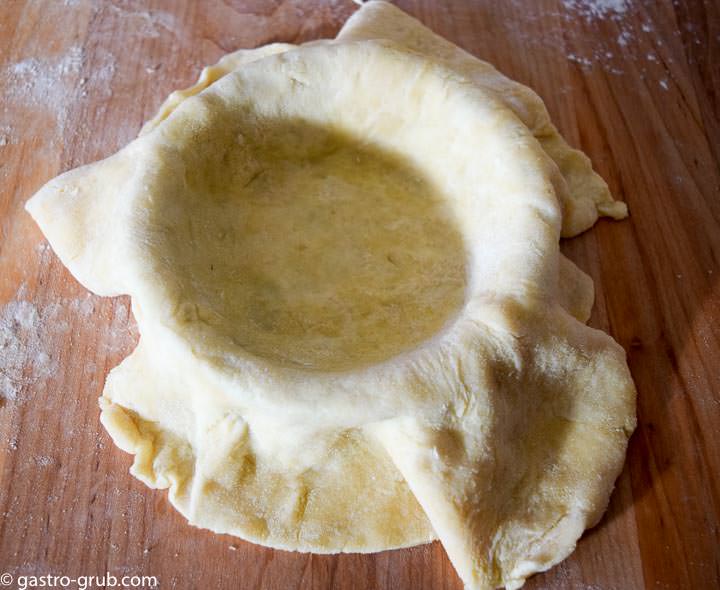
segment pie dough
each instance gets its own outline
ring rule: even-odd
[[[563,210],[562,237],[573,237],[592,227],[601,215],[620,220],[628,215],[625,203],[614,200],[605,181],[593,170],[590,160],[582,151],[571,148],[553,125],[542,99],[531,89],[504,76],[490,64],[478,59],[430,30],[417,20],[388,2],[372,0],[365,3],[347,22],[337,36],[337,41],[381,39],[390,40],[429,59],[436,60],[452,70],[466,77],[474,84],[483,89],[511,110],[528,128],[558,167],[565,182],[555,189]],[[172,93],[162,106],[156,116],[143,127],[141,134],[149,131],[167,117],[182,100],[199,92],[226,74],[246,64],[271,54],[287,51],[297,46],[289,44],[277,43],[250,50],[242,49],[223,57],[217,64],[204,68],[197,83],[189,88]],[[325,41],[313,41],[305,45],[314,45]]]
[[[197,86],[172,95],[138,138],[111,158],[63,174],[43,187],[26,205],[65,265],[83,285],[102,295],[130,294],[142,340],[135,351],[110,373],[101,400],[101,420],[119,447],[135,456],[131,472],[151,487],[168,488],[170,500],[193,524],[274,547],[315,552],[376,551],[440,539],[468,588],[519,587],[530,574],[552,566],[570,553],[583,530],[600,519],[622,464],[628,438],[634,427],[634,388],[622,350],[609,336],[585,326],[592,303],[592,281],[559,253],[559,236],[586,230],[600,213],[624,214],[584,156],[565,145],[536,95],[438,37],[390,4],[370,1],[354,15],[333,42],[317,42],[298,48],[282,44],[232,54],[204,71]]]

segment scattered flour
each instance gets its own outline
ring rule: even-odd
[[[606,18],[617,19],[627,12],[628,8],[628,4],[627,0],[563,0],[563,5],[567,10],[571,10],[582,16],[588,20],[599,18]]]
[[[574,53],[568,53],[566,56],[568,60],[586,67],[592,67],[593,61],[589,58],[583,56],[579,56]]]
[[[89,77],[79,78],[88,61],[84,49],[76,43],[65,50],[63,54],[42,58],[29,57],[0,69],[0,87],[3,97],[3,107],[0,113],[0,146],[19,142],[23,138],[14,136],[11,123],[18,118],[16,113],[26,111],[40,115],[49,115],[56,120],[56,140],[66,140],[62,133],[67,130],[67,121],[70,109],[80,98],[88,95],[87,81],[92,81],[92,89],[95,99],[111,97],[110,85],[115,73],[116,68],[114,56],[110,52],[100,49],[93,54],[92,73]],[[41,127],[44,139],[48,139],[47,128]]]
[[[42,467],[47,467],[52,465],[56,463],[56,460],[52,457],[44,455],[34,457],[34,461],[37,466]]]
[[[572,20],[579,17],[590,23],[602,20],[612,20],[621,31],[616,39],[616,45],[627,59],[633,56],[625,50],[634,42],[634,33],[625,19],[626,14],[630,8],[630,0],[563,0],[562,4],[566,11],[562,17],[566,20]],[[576,52],[571,52],[566,55],[568,60],[581,65],[583,69],[589,70],[598,65],[607,73],[615,75],[621,75],[625,72],[615,64],[613,48],[606,43],[601,42],[594,46],[590,54],[580,55]]]
[[[55,107],[66,94],[69,78],[78,74],[82,68],[84,56],[82,48],[77,45],[72,45],[65,54],[54,58],[42,59],[31,57],[8,66],[5,73],[7,79],[6,88],[6,98],[27,101],[35,105]]]
[[[0,402],[23,401],[21,395],[31,389],[43,387],[48,380],[57,373],[60,367],[57,352],[60,348],[60,340],[69,336],[72,327],[65,319],[76,318],[88,319],[96,312],[96,297],[90,294],[76,298],[64,298],[41,307],[28,298],[27,288],[22,285],[13,299],[0,308]],[[116,305],[107,333],[100,334],[97,341],[102,352],[106,355],[127,351],[129,314],[125,305]],[[86,369],[97,368],[90,362],[85,365]]]
[[[49,377],[57,368],[56,361],[49,356],[41,332],[41,325],[44,319],[36,306],[31,302],[24,300],[14,300],[5,305],[0,311],[0,397],[12,402],[17,399],[22,388]]]
[[[175,35],[180,28],[175,15],[169,12],[156,10],[151,11],[143,10],[128,10],[114,4],[108,4],[106,8],[118,18],[131,20],[133,33],[139,37],[146,38],[156,38],[161,36],[163,29]],[[113,26],[118,25],[114,21]]]
[[[669,66],[674,62],[673,57],[662,49],[665,43],[661,37],[655,33],[656,29],[651,20],[637,20],[646,10],[637,10],[643,5],[637,0],[561,0],[557,11],[548,12],[522,0],[512,0],[519,18],[506,20],[503,25],[507,33],[514,38],[515,43],[521,42],[528,48],[542,48],[551,52],[564,45],[566,60],[577,64],[585,71],[596,69],[610,75],[621,76],[632,73],[648,80],[670,79]],[[615,38],[599,34],[589,43],[584,28],[598,28],[604,24],[617,30]],[[700,44],[701,40],[695,28],[690,23],[684,28],[694,36],[691,43]],[[538,27],[536,23],[542,23],[543,34],[537,34]],[[577,27],[578,20],[584,21],[584,27]],[[660,83],[661,89],[668,90],[664,84]],[[679,35],[679,31],[674,31],[673,35]]]
[[[617,44],[621,47],[626,47],[631,40],[632,40],[632,36],[630,32],[624,29],[617,37]]]

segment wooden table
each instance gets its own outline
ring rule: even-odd
[[[127,474],[130,457],[117,449],[99,424],[97,401],[107,372],[131,351],[137,338],[127,298],[104,299],[88,294],[65,270],[23,208],[24,201],[48,179],[67,169],[105,157],[129,142],[170,91],[193,81],[202,67],[230,50],[278,41],[298,42],[332,36],[356,7],[350,0],[64,1],[4,0],[0,8],[0,395],[0,570],[16,575],[154,575],[163,588],[461,589],[461,585],[439,544],[373,555],[316,556],[273,551],[190,527],[169,505],[163,492],[151,491]],[[586,151],[618,197],[629,203],[631,219],[621,222],[601,221],[593,230],[563,244],[563,251],[595,279],[597,299],[591,324],[609,332],[625,347],[637,386],[639,424],[608,512],[601,524],[586,534],[569,560],[528,582],[527,588],[618,590],[645,588],[704,589],[720,587],[720,182],[720,9],[712,1],[563,0],[492,2],[408,0],[398,4],[438,32],[539,92],[568,141]]]

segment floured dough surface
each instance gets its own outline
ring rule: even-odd
[[[168,488],[170,500],[193,524],[274,547],[318,552],[375,551],[440,539],[467,588],[520,587],[527,576],[552,566],[570,553],[583,530],[597,521],[606,505],[634,423],[634,387],[621,349],[609,336],[585,326],[592,303],[592,281],[559,253],[558,238],[586,229],[614,202],[583,154],[570,149],[553,128],[538,96],[438,37],[399,10],[382,2],[369,2],[348,23],[336,40],[296,48],[280,45],[232,54],[204,71],[197,86],[173,94],[139,139],[104,161],[74,170],[48,183],[27,205],[59,256],[81,282],[101,294],[130,293],[141,334],[139,348],[110,374],[101,401],[103,423],[119,447],[135,455],[132,473],[152,487]]]

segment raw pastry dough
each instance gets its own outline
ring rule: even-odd
[[[634,426],[634,390],[622,349],[603,333],[584,327],[592,301],[592,282],[559,253],[558,242],[568,205],[558,206],[576,172],[560,171],[497,88],[448,60],[428,60],[416,51],[437,38],[411,23],[395,29],[415,31],[397,42],[349,40],[365,27],[377,37],[381,20],[410,18],[375,1],[364,6],[335,41],[294,49],[272,45],[260,61],[255,54],[235,54],[184,94],[176,94],[138,139],[107,160],[66,173],[46,185],[27,205],[61,259],[83,284],[102,295],[130,293],[141,336],[140,346],[109,376],[101,402],[103,423],[121,448],[135,455],[132,472],[152,487],[169,488],[170,500],[192,523],[275,547],[321,552],[368,551],[418,544],[439,536],[463,580],[470,588],[519,587],[527,576],[569,555],[582,531],[601,516],[622,463],[627,439]]]
[[[570,147],[552,123],[542,99],[531,89],[504,76],[490,64],[478,59],[431,31],[421,23],[390,3],[378,0],[370,0],[347,21],[337,36],[337,41],[381,39],[390,40],[430,59],[435,60],[468,78],[513,111],[535,136],[544,150],[557,165],[565,182],[555,188],[563,209],[562,237],[572,237],[590,228],[601,215],[621,219],[628,215],[625,203],[614,200],[604,180],[594,172],[590,161],[584,153]],[[294,45],[277,43],[250,50],[242,50],[226,55],[216,64],[204,69],[197,83],[188,89],[174,92],[165,102],[155,117],[146,124],[141,133],[147,132],[161,122],[185,98],[199,92],[224,75],[246,64],[271,54],[291,50]],[[314,41],[305,45],[319,44],[324,41]]]
[[[369,39],[389,39],[440,63],[463,75],[513,111],[539,141],[543,149],[557,165],[567,185],[555,188],[563,209],[562,237],[572,237],[593,226],[600,215],[621,219],[627,216],[627,206],[622,202],[614,201],[605,181],[593,171],[589,158],[583,152],[571,148],[553,125],[543,101],[533,90],[506,77],[488,63],[474,57],[460,48],[432,32],[418,21],[391,4],[381,1],[372,1],[367,3],[349,19],[338,35],[338,41]]]

